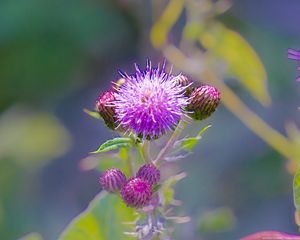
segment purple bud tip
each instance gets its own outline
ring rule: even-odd
[[[300,51],[297,51],[292,49],[288,49],[288,58],[294,60],[296,60],[298,64],[297,70],[300,71]],[[297,77],[296,81],[299,82],[300,82],[300,77]]]
[[[158,184],[158,183],[160,180],[160,170],[152,164],[150,163],[151,164],[146,164],[139,168],[138,172],[137,172],[136,176],[149,182],[149,184],[153,186],[154,185]]]
[[[116,119],[115,115],[116,115],[114,106],[112,104],[115,100],[115,93],[112,91],[108,91],[106,92],[105,92],[99,96],[96,102],[96,106],[95,107],[96,111],[100,114],[103,119],[108,127],[113,130],[115,129],[116,125]]]
[[[103,188],[104,189],[112,193],[118,192],[123,187],[126,182],[126,177],[120,170],[115,168],[110,168],[112,169],[107,169],[101,176],[99,181],[101,185]]]
[[[297,51],[292,49],[288,49],[288,58],[294,60],[300,61],[300,51]]]
[[[139,208],[143,207],[149,204],[150,201],[152,196],[152,191],[151,186],[148,182],[143,179],[139,178],[132,178],[125,184],[121,191],[121,196],[126,205],[130,207]]]
[[[220,102],[220,92],[215,87],[208,85],[202,85],[196,89],[192,92],[190,98],[190,102],[186,109],[190,112],[189,115],[195,120],[202,120],[207,118],[215,111],[218,106]]]

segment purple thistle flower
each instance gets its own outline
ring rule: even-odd
[[[297,70],[300,71],[300,51],[297,51],[292,49],[288,49],[288,57],[289,59],[296,60],[298,65]],[[298,76],[296,80],[299,82],[300,82],[300,76]]]
[[[138,172],[137,172],[136,176],[143,179],[147,181],[152,185],[156,185],[160,180],[160,171],[157,167],[150,163],[151,164],[146,164],[139,168]]]
[[[187,107],[187,110],[191,112],[189,115],[195,120],[202,120],[207,118],[215,111],[218,106],[220,102],[220,92],[215,87],[208,85],[202,85],[196,89],[192,92],[190,97],[191,101]]]
[[[126,205],[130,207],[139,208],[143,207],[149,204],[150,201],[152,196],[152,190],[150,184],[146,181],[140,178],[132,178],[125,184],[121,191],[121,196]]]
[[[146,68],[143,72],[136,64],[135,67],[136,73],[130,76],[125,73],[119,72],[125,80],[126,79],[122,85],[118,87],[115,97],[116,99],[114,103],[119,125],[128,132],[132,133],[141,138],[150,140],[155,139],[165,134],[168,130],[172,130],[176,127],[184,112],[183,110],[188,102],[188,98],[184,95],[185,89],[189,86],[184,86],[177,83],[172,75],[165,72],[165,62],[161,68],[151,68],[151,63],[148,59]]]
[[[126,182],[126,176],[120,170],[115,168],[110,168],[112,169],[107,169],[101,176],[99,180],[100,183],[103,188],[104,189],[112,193],[114,193],[120,191],[120,190]]]

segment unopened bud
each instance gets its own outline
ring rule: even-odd
[[[103,188],[104,189],[112,193],[119,192],[126,182],[126,176],[120,170],[115,168],[110,168],[112,169],[107,169],[101,176],[99,181],[101,185]]]
[[[146,164],[139,168],[138,172],[137,172],[136,176],[145,180],[149,182],[151,186],[158,184],[158,183],[160,180],[160,171],[157,167],[150,163],[151,164]]]
[[[123,200],[127,206],[137,208],[141,208],[149,204],[152,196],[152,191],[151,186],[148,182],[143,179],[137,177],[129,180],[124,186],[121,191],[121,196]]]
[[[96,110],[101,116],[108,127],[113,130],[116,128],[116,119],[115,114],[116,116],[115,110],[113,105],[113,101],[115,101],[115,93],[112,91],[109,91],[105,92],[99,96],[96,102],[96,107],[95,105]]]
[[[190,96],[191,100],[190,102],[186,108],[190,113],[188,114],[195,120],[202,120],[207,118],[215,111],[218,106],[220,102],[220,92],[215,87],[208,85],[202,85],[193,91]]]

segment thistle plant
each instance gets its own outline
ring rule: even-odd
[[[180,203],[174,199],[174,184],[187,175],[182,171],[170,171],[167,164],[181,159],[190,151],[197,142],[205,128],[195,137],[190,138],[181,136],[184,128],[194,120],[198,122],[209,117],[216,109],[220,102],[220,93],[215,87],[204,84],[196,87],[191,79],[182,74],[174,75],[170,72],[166,72],[166,61],[161,66],[153,67],[148,59],[144,70],[135,64],[135,73],[130,74],[120,71],[120,79],[113,83],[110,90],[100,94],[96,102],[95,108],[96,112],[89,112],[91,116],[101,117],[109,128],[121,136],[104,142],[94,154],[101,154],[105,152],[127,151],[126,166],[121,169],[114,168],[104,169],[100,177],[100,184],[103,190],[118,196],[128,208],[134,209],[137,218],[130,224],[134,227],[123,233],[138,239],[171,239],[174,223],[184,223],[190,219],[185,216],[178,216],[173,213],[173,208]],[[152,146],[155,141],[159,141],[162,145],[157,153]]]

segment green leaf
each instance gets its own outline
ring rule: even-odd
[[[199,34],[199,40],[203,46],[209,50],[212,54],[221,59],[228,65],[228,75],[239,79],[246,88],[261,104],[266,105],[270,104],[271,100],[267,88],[267,76],[263,65],[260,59],[248,42],[240,35],[238,33],[227,28],[223,25],[219,23],[214,23]]]
[[[94,111],[91,111],[87,109],[84,109],[82,110],[90,116],[96,119],[102,119],[99,113]]]
[[[300,219],[300,170],[299,168],[294,177],[293,186],[294,202],[294,204],[296,208],[296,220]],[[296,222],[300,227],[299,221],[296,221]]]
[[[153,26],[151,30],[150,37],[152,43],[155,48],[161,48],[165,43],[169,32],[172,27],[176,22],[180,16],[184,8],[184,5],[185,1],[183,0],[171,0],[163,11],[162,15],[160,17],[156,23]]]
[[[96,154],[104,152],[106,152],[114,150],[121,148],[128,148],[132,146],[133,144],[133,140],[130,138],[123,137],[119,137],[107,141],[100,146],[96,151],[90,153]]]
[[[160,189],[161,185],[162,184],[158,184],[152,187],[152,191],[153,193],[158,191]]]
[[[234,215],[230,209],[226,207],[221,207],[223,208],[216,209],[212,211],[205,213],[201,218],[198,229],[202,233],[227,231],[232,229],[234,227],[236,220]]]
[[[19,239],[20,240],[43,240],[42,236],[40,234],[36,233],[31,233]]]
[[[94,240],[123,239],[121,240],[133,239],[126,236],[123,232],[130,230],[128,225],[123,224],[126,222],[130,222],[135,221],[134,210],[125,206],[125,205],[121,200],[119,196],[102,192],[95,197],[89,205],[87,209],[73,220],[66,228],[58,239],[61,240]]]
[[[183,150],[185,150],[189,152],[192,151],[192,150],[201,138],[202,134],[209,128],[212,126],[210,125],[207,126],[201,129],[197,135],[198,136],[187,138],[183,138],[185,139],[180,140],[180,145],[178,149]]]
[[[186,177],[186,173],[184,172],[181,173],[176,175],[169,178],[163,183],[161,184],[160,189],[162,194],[163,200],[162,199],[163,205],[163,206],[167,206],[173,202],[174,198],[174,192],[175,194],[174,187],[177,182]]]
[[[125,165],[123,161],[122,162],[117,153],[105,153],[100,156],[96,155],[90,155],[85,158],[84,158],[81,160],[79,165],[81,170],[86,171],[92,170],[93,169],[97,169],[101,171],[105,170],[106,169],[114,167],[122,169]]]

